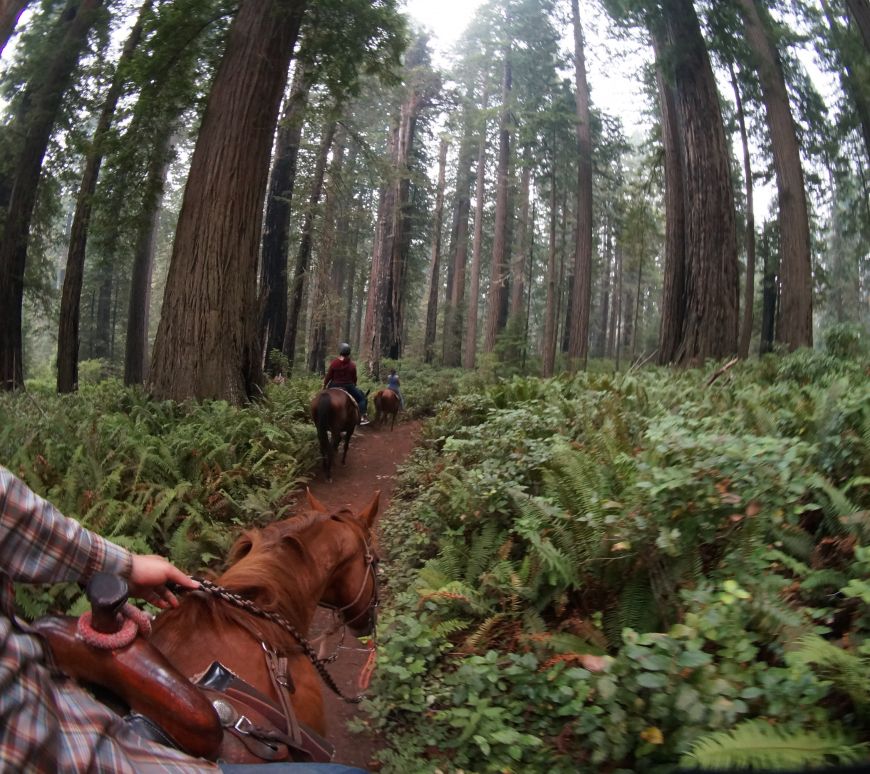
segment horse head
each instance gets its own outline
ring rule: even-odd
[[[334,512],[329,509],[308,490],[307,495],[310,510],[324,517],[325,532],[333,533],[330,541],[332,558],[328,563],[333,569],[319,603],[338,612],[345,624],[357,635],[370,634],[374,629],[378,599],[377,568],[378,558],[373,542],[372,529],[378,511],[380,491],[376,491],[370,503],[357,513],[344,509]]]

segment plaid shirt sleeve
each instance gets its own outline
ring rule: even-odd
[[[32,492],[26,485],[4,468],[0,466],[0,567],[14,581],[45,583],[68,581],[86,582],[97,570],[129,576],[132,565],[132,557],[128,551],[104,539],[81,526],[78,522],[65,517],[52,505]]]

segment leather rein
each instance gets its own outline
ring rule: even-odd
[[[366,697],[365,692],[351,697],[343,693],[327,670],[325,664],[332,663],[337,657],[337,652],[329,658],[321,659],[316,653],[308,639],[302,635],[292,623],[279,613],[262,609],[246,598],[206,579],[196,579],[200,584],[201,590],[234,606],[278,625],[296,639],[306,656],[318,672],[326,685],[343,701],[354,704],[359,703]],[[349,621],[344,621],[344,626],[351,624],[367,612],[372,616],[372,651],[376,650],[376,616],[379,603],[379,591],[377,573],[378,558],[366,540],[366,572],[359,591],[353,601],[341,607],[321,603],[320,606],[333,610],[340,614],[352,608],[360,599],[364,592],[370,574],[372,581],[372,597],[368,607]],[[274,652],[266,642],[260,642],[266,653]],[[185,592],[195,590],[178,588],[175,590]]]

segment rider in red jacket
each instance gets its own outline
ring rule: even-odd
[[[344,389],[354,397],[359,406],[361,417],[360,425],[370,424],[367,415],[367,398],[357,385],[357,371],[356,366],[350,357],[351,351],[350,344],[342,343],[339,349],[339,357],[331,362],[324,380],[324,388],[335,387]]]

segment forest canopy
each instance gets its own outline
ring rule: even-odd
[[[472,368],[484,361],[543,376],[585,368],[590,359],[682,365],[813,346],[829,330],[861,349],[870,325],[870,180],[870,8],[866,0],[692,2],[688,0],[490,0],[475,8],[451,57],[434,59],[432,42],[393,0],[175,0],[4,0],[0,9],[2,123],[0,144],[0,379],[5,389],[20,389],[28,378],[54,381],[59,392],[74,391],[82,380],[115,374],[161,398],[222,398],[238,404],[261,394],[265,377],[322,371],[343,340],[375,379],[383,359],[412,355],[430,363]],[[641,132],[594,100],[595,67],[618,67],[637,51],[645,52],[636,74],[645,94]],[[589,57],[589,36],[609,53]]]

